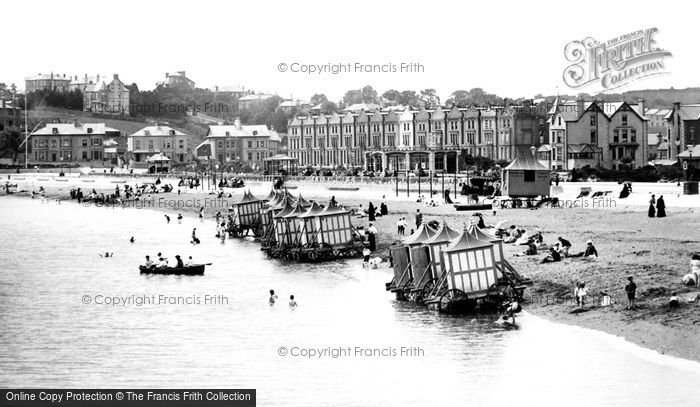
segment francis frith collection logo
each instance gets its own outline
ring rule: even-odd
[[[573,89],[584,88],[593,88],[600,91],[608,91],[620,88],[632,82],[655,75],[667,73],[664,58],[672,56],[670,52],[659,47],[655,39],[657,28],[649,28],[622,35],[604,42],[598,41],[590,36],[580,41],[573,41],[566,45],[564,53],[567,60],[571,64],[564,70],[563,79],[566,85]]]

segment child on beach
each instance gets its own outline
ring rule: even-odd
[[[363,267],[365,268],[369,267],[369,262],[371,254],[369,247],[365,246],[365,247],[363,250]]]

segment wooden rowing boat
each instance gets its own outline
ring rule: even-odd
[[[139,266],[140,274],[158,274],[181,275],[203,275],[205,268],[205,264],[194,264],[196,265],[181,267],[151,267]]]

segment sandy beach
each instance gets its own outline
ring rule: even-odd
[[[573,203],[565,208],[519,209],[498,210],[495,215],[488,211],[482,211],[486,224],[495,224],[502,220],[530,231],[541,229],[546,243],[553,244],[559,235],[571,241],[573,252],[584,251],[587,238],[593,240],[600,257],[591,259],[567,258],[558,263],[540,264],[543,255],[520,257],[514,255],[525,250],[524,246],[506,245],[506,256],[519,272],[532,278],[535,285],[526,291],[526,311],[554,321],[599,330],[622,337],[631,342],[676,357],[700,361],[700,300],[693,303],[686,300],[700,294],[700,288],[683,286],[681,277],[690,271],[690,254],[700,251],[700,197],[680,195],[675,184],[636,184],[632,195],[624,200],[617,199],[618,185],[611,183],[594,183],[593,190],[613,190],[609,202],[575,199],[582,184],[563,184],[559,198]],[[353,208],[362,204],[365,209],[370,201],[377,207],[385,195],[390,215],[379,218],[374,222],[379,230],[377,255],[384,255],[389,245],[397,240],[396,221],[405,216],[411,226],[418,207],[424,214],[424,221],[446,221],[451,227],[461,229],[469,220],[470,212],[457,212],[449,205],[430,207],[415,202],[416,194],[408,198],[404,190],[397,198],[392,184],[342,184],[358,187],[357,191],[328,190],[328,184],[299,182],[291,192],[324,203],[334,194],[340,203]],[[81,187],[86,194],[94,188],[99,192],[112,192],[117,185],[148,182],[153,180],[97,176],[89,178],[68,177],[61,180],[53,174],[13,174],[10,182],[19,184],[20,191],[13,196],[28,196],[31,191],[43,185],[47,196],[67,199],[70,188]],[[180,196],[176,192],[152,195],[155,204],[144,208],[159,210],[174,216],[180,213],[196,216],[200,206],[204,206],[206,216],[212,216],[218,211],[225,213],[228,205],[241,197],[243,189],[228,190],[233,196],[219,200],[205,191],[183,190]],[[651,193],[663,194],[667,203],[667,218],[648,218],[646,211]],[[584,312],[574,314],[573,291],[576,282],[586,282],[589,298]],[[637,285],[638,310],[627,310],[624,288],[628,276],[633,276]],[[250,182],[247,186],[255,195],[264,196],[270,191],[270,183]],[[668,309],[667,302],[672,292],[677,292],[681,299],[681,306],[675,310]],[[616,302],[611,306],[601,307],[600,292],[608,293]],[[368,219],[355,219],[354,224],[367,226]],[[163,181],[173,184],[177,188],[177,179]]]

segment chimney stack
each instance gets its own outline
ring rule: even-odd
[[[642,98],[638,99],[638,104],[640,111],[642,115],[645,115],[645,107],[644,102],[646,101]]]
[[[673,105],[674,109],[676,110],[680,109],[681,105],[681,102],[674,102]]]
[[[237,130],[241,130],[242,128],[241,122],[239,117],[234,120],[234,126],[235,126]]]

